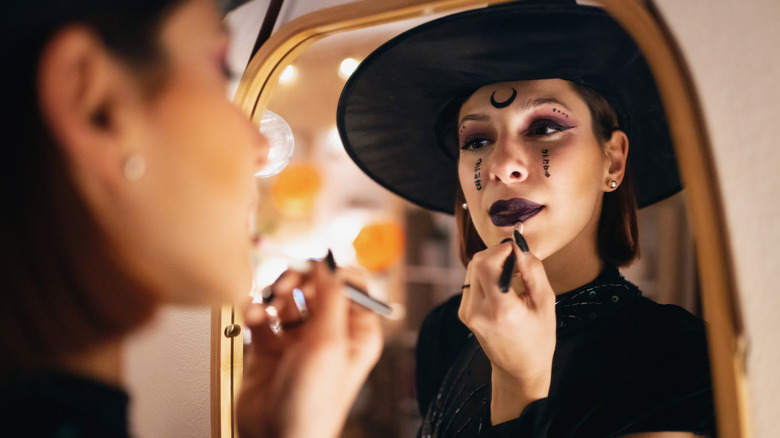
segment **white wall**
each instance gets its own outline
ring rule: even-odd
[[[755,437],[777,437],[780,426],[780,378],[776,370],[780,362],[780,319],[776,316],[780,308],[780,292],[777,269],[780,265],[780,174],[780,56],[777,49],[780,44],[780,2],[773,0],[655,0],[677,38],[691,69],[704,110],[720,180],[720,187],[726,201],[726,212],[743,311],[749,335],[750,348],[747,366],[750,378],[751,408]]]
[[[131,338],[125,348],[125,379],[131,395],[130,422],[133,436],[148,438],[194,438],[210,436],[210,309],[163,308],[155,322]]]

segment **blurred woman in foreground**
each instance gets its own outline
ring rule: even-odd
[[[7,69],[2,134],[6,170],[0,173],[3,211],[0,238],[2,302],[0,309],[0,410],[4,432],[19,432],[26,436],[125,436],[129,434],[126,416],[128,396],[121,387],[121,344],[126,335],[149,321],[161,304],[208,305],[237,302],[250,291],[248,216],[256,201],[253,171],[265,159],[266,143],[244,115],[226,99],[228,37],[214,0],[64,1],[11,0],[2,2],[1,53],[14,67]],[[311,273],[300,280],[309,303],[310,320],[277,336],[270,333],[262,310],[250,307],[245,316],[256,340],[247,360],[245,383],[236,419],[242,436],[337,436],[359,387],[380,353],[381,338],[377,318],[348,304],[341,294],[342,277],[316,262]],[[275,291],[282,299],[290,290],[281,284]]]

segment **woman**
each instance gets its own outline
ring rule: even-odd
[[[15,65],[6,70],[7,90],[2,123],[4,157],[8,166],[2,174],[2,303],[0,307],[0,429],[3,436],[127,436],[127,395],[121,387],[121,344],[126,335],[149,321],[161,303],[200,305],[232,303],[247,296],[250,286],[248,217],[255,201],[253,170],[263,162],[267,146],[257,130],[224,96],[229,77],[225,59],[229,40],[214,0],[70,1],[3,1],[0,52]],[[309,320],[276,336],[271,334],[261,309],[249,307],[245,318],[257,340],[249,356],[237,422],[242,436],[337,436],[350,405],[380,350],[381,338],[377,318],[347,304],[341,293],[342,278],[320,262],[314,264],[311,275],[297,278],[309,299]],[[274,291],[282,304],[292,288],[280,283]]]
[[[424,419],[420,432],[423,437],[488,436],[543,437],[687,437],[714,434],[712,396],[703,322],[678,307],[654,304],[619,274],[617,267],[627,265],[638,256],[636,209],[675,193],[680,187],[662,106],[645,60],[626,33],[600,9],[565,2],[522,1],[453,15],[419,26],[391,40],[370,55],[348,81],[339,103],[338,120],[344,144],[353,160],[380,184],[421,206],[456,214],[462,258],[467,267],[462,294],[436,308],[423,323],[417,349],[418,398]]]

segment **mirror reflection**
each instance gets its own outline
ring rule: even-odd
[[[258,215],[257,229],[275,250],[264,262],[263,282],[271,282],[287,265],[286,260],[321,255],[331,248],[339,266],[353,267],[364,273],[371,294],[394,305],[394,319],[385,322],[385,348],[381,360],[362,389],[343,436],[414,436],[420,428],[434,436],[451,436],[444,423],[469,427],[469,420],[483,418],[483,406],[494,402],[484,384],[490,385],[492,357],[481,352],[491,343],[477,332],[475,341],[456,320],[457,304],[443,307],[447,321],[429,321],[424,331],[439,330],[428,342],[436,352],[456,357],[466,350],[485,359],[475,365],[450,356],[449,362],[422,369],[415,352],[420,331],[431,310],[462,293],[465,277],[477,280],[472,271],[467,277],[458,245],[458,223],[448,214],[428,210],[391,193],[360,170],[346,152],[337,128],[336,109],[340,94],[352,72],[372,51],[397,34],[422,23],[416,20],[331,36],[314,44],[284,72],[267,108],[285,118],[294,131],[296,150],[289,167],[277,176],[259,183],[265,203]],[[506,180],[494,184],[481,174],[500,164],[495,152],[476,152],[486,145],[511,158],[511,152],[501,151],[498,138],[511,137],[506,126],[513,126],[517,132],[544,132],[551,137],[543,148],[538,142],[529,147],[515,138],[515,150],[534,149],[535,169],[525,165],[523,153],[515,157],[517,169],[509,169],[506,177],[531,178],[534,171],[541,187],[554,180],[552,170],[566,175],[583,173],[581,167],[565,168],[566,156],[550,154],[549,150],[564,149],[567,143],[582,144],[574,124],[584,136],[596,137],[590,123],[593,110],[567,83],[514,82],[523,74],[469,86],[477,93],[461,96],[452,121],[454,137],[467,132],[458,142],[468,144],[469,150],[448,149],[461,163],[451,177],[460,179],[465,204],[490,206],[494,200],[535,197],[533,192],[506,188]],[[619,272],[653,301],[678,305],[697,316],[700,312],[691,236],[684,210],[684,194],[677,194],[640,209],[637,216],[641,256]],[[612,310],[604,317],[600,308],[616,301],[628,302],[635,297],[611,294],[603,301],[576,301],[572,305],[599,309],[569,316],[607,326],[597,336],[581,337],[569,344],[559,339],[553,366],[553,392],[578,379],[602,378],[593,389],[619,393],[631,375],[616,376],[592,363],[603,358],[584,347],[612,343],[598,352],[617,359],[610,367],[621,365],[656,384],[645,370],[661,364],[671,373],[686,369],[686,359],[671,358],[664,340],[640,331],[636,338],[616,336],[628,329],[609,326]],[[488,213],[480,220],[471,209],[455,213],[457,218],[471,216],[482,246],[465,254],[468,260],[476,252],[487,253],[505,245],[502,259],[511,252],[521,259],[525,253],[500,242],[518,228],[535,256],[545,259],[545,240],[555,233],[535,230],[533,218],[523,218],[521,227],[502,230]],[[642,415],[656,415],[657,424],[640,424],[636,432],[667,430],[708,433],[712,418],[697,411],[685,416],[689,423],[669,417],[652,406],[643,406]],[[567,284],[568,275],[547,276],[552,290],[559,296],[576,289],[574,296],[622,279],[612,276],[609,281],[583,288],[609,265],[600,257],[599,270],[569,287],[551,285]],[[625,168],[610,163],[601,193],[624,186]],[[391,112],[392,102],[377,130],[403,130],[414,123]],[[476,402],[438,406],[434,399],[460,398],[464,391],[479,395]],[[509,113],[513,103],[546,100],[529,112],[525,109]],[[480,376],[474,382],[448,378],[448,374],[466,371]],[[510,288],[517,294],[528,293],[520,275],[515,275]],[[578,366],[578,359],[593,369],[590,375],[563,369]],[[404,65],[410,75],[433,75],[418,65]],[[408,166],[414,155],[396,157],[395,167]],[[562,115],[570,125],[550,125],[549,118]],[[617,408],[617,399],[602,401],[604,412]],[[519,417],[491,418],[489,410],[486,420],[501,424]],[[539,203],[552,215],[556,204],[551,200]],[[641,399],[641,390],[631,386],[630,400]],[[697,332],[695,345],[703,346],[703,332]],[[361,103],[371,110],[378,96]],[[456,412],[466,406],[473,410],[467,417]],[[446,345],[459,336],[466,336],[456,346]],[[460,117],[479,115],[458,126]],[[597,145],[603,147],[613,139],[610,135]],[[537,189],[536,196],[544,199],[544,189]],[[607,423],[588,417],[599,427]],[[651,325],[659,322],[642,313]],[[554,264],[547,262],[543,267],[553,271]],[[471,177],[479,172],[479,186]],[[625,142],[634,146],[629,132]],[[382,182],[399,192],[392,182]],[[685,324],[695,320],[683,315]],[[549,125],[535,126],[541,119]],[[592,326],[576,327],[585,332]],[[571,243],[559,243],[564,250]]]

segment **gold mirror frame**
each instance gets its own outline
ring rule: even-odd
[[[600,0],[600,5],[624,27],[644,53],[654,75],[665,106],[677,157],[686,194],[686,206],[694,233],[704,318],[706,322],[714,389],[718,434],[725,437],[746,438],[751,436],[748,418],[745,338],[728,242],[724,213],[706,128],[693,82],[686,68],[681,54],[651,1],[645,6],[634,0]],[[240,82],[234,101],[254,122],[259,120],[282,71],[310,45],[321,38],[341,32],[464,8],[485,6],[485,0],[364,0],[322,10],[302,16],[278,29],[251,60]],[[230,307],[213,309],[212,319],[212,437],[235,437],[232,419],[235,393],[241,382],[243,337],[228,327],[240,323],[240,315]],[[489,3],[502,3],[509,0],[494,0]]]

